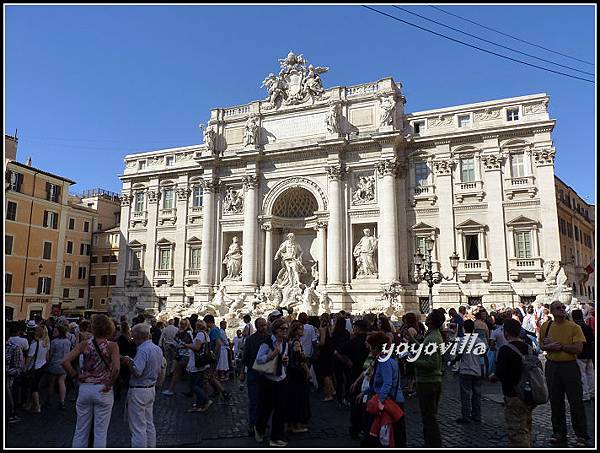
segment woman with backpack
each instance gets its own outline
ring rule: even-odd
[[[192,407],[186,412],[205,412],[214,403],[208,397],[204,389],[207,379],[206,374],[210,368],[210,362],[206,354],[206,349],[210,340],[206,331],[207,329],[206,323],[202,320],[196,321],[196,335],[193,341],[183,346],[189,350],[187,370],[190,374],[190,386],[197,399]]]

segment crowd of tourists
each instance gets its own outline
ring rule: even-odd
[[[586,446],[589,438],[584,404],[594,398],[595,314],[593,305],[566,306],[557,300],[550,305],[538,304],[486,309],[481,306],[433,309],[426,317],[409,311],[396,323],[381,313],[355,316],[343,311],[318,317],[279,308],[265,318],[243,317],[244,326],[229,338],[225,321],[218,322],[213,315],[169,319],[165,324],[145,315],[117,320],[101,315],[71,323],[64,317],[8,323],[5,347],[6,409],[9,424],[22,422],[15,409],[22,407],[31,413],[41,413],[52,404],[65,411],[65,399],[70,390],[76,397],[77,418],[72,447],[106,447],[108,431],[114,401],[126,397],[132,447],[156,447],[156,433],[152,414],[157,391],[170,398],[182,385],[190,401],[187,413],[207,413],[216,400],[229,401],[234,383],[248,394],[248,433],[259,445],[266,441],[273,447],[286,447],[296,433],[307,433],[311,428],[311,392],[321,392],[319,398],[348,412],[349,435],[366,447],[405,447],[407,443],[406,417],[421,417],[424,447],[442,447],[438,418],[444,372],[457,374],[458,388],[443,388],[461,396],[461,415],[454,422],[476,426],[486,421],[481,409],[483,382],[501,382],[508,447],[531,447],[533,442],[532,415],[536,407],[549,400],[552,416],[552,445],[560,446],[567,440],[566,396],[577,446]],[[406,398],[417,398],[420,414],[406,413]],[[439,348],[443,344],[456,346]]]

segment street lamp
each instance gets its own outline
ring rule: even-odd
[[[451,277],[447,277],[438,271],[433,271],[432,254],[434,247],[434,240],[429,237],[425,241],[425,248],[426,254],[425,256],[418,250],[414,257],[414,262],[415,268],[414,279],[415,283],[419,283],[423,281],[427,283],[429,290],[429,295],[428,312],[433,311],[433,298],[432,289],[434,285],[439,283],[443,280],[450,281],[456,277],[459,259],[458,255],[455,250],[449,258],[453,273]]]
[[[36,273],[35,271],[30,273],[32,276],[35,275],[40,274],[42,272],[43,268],[43,264],[39,264],[38,269],[38,270]]]

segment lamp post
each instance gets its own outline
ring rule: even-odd
[[[450,281],[456,277],[458,265],[459,257],[455,250],[449,258],[453,273],[451,277],[447,277],[438,271],[433,271],[432,254],[434,246],[434,240],[431,238],[426,238],[425,243],[426,255],[424,256],[419,250],[414,256],[414,263],[415,267],[414,280],[417,284],[423,281],[427,283],[429,290],[429,294],[428,313],[433,310],[433,298],[432,289],[435,284],[439,284],[443,280]]]

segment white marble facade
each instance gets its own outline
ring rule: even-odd
[[[511,304],[544,292],[543,262],[561,259],[554,180],[554,149],[551,134],[556,122],[548,117],[546,93],[411,113],[405,113],[402,86],[389,77],[364,85],[323,89],[321,78],[328,68],[309,66],[303,57],[291,54],[280,63],[279,77],[271,73],[265,80],[268,98],[241,106],[213,109],[205,129],[215,131],[206,144],[127,155],[123,174],[122,235],[117,289],[112,299],[131,308],[159,311],[170,304],[209,302],[220,285],[226,282],[228,294],[250,293],[275,283],[282,263],[273,257],[290,232],[303,250],[302,263],[307,272],[299,275],[304,285],[318,279],[318,291],[326,290],[335,310],[360,311],[381,298],[383,288],[395,279],[402,284],[398,301],[404,310],[418,310],[419,297],[428,297],[427,285],[412,283],[414,252],[425,236],[435,238],[434,265],[446,275],[452,274],[448,257],[456,250],[460,257],[457,280],[434,287],[434,305],[481,301],[485,304]],[[374,271],[359,274],[354,252],[367,228],[376,240]],[[241,279],[228,278],[224,261],[233,238],[238,237],[242,252]]]

